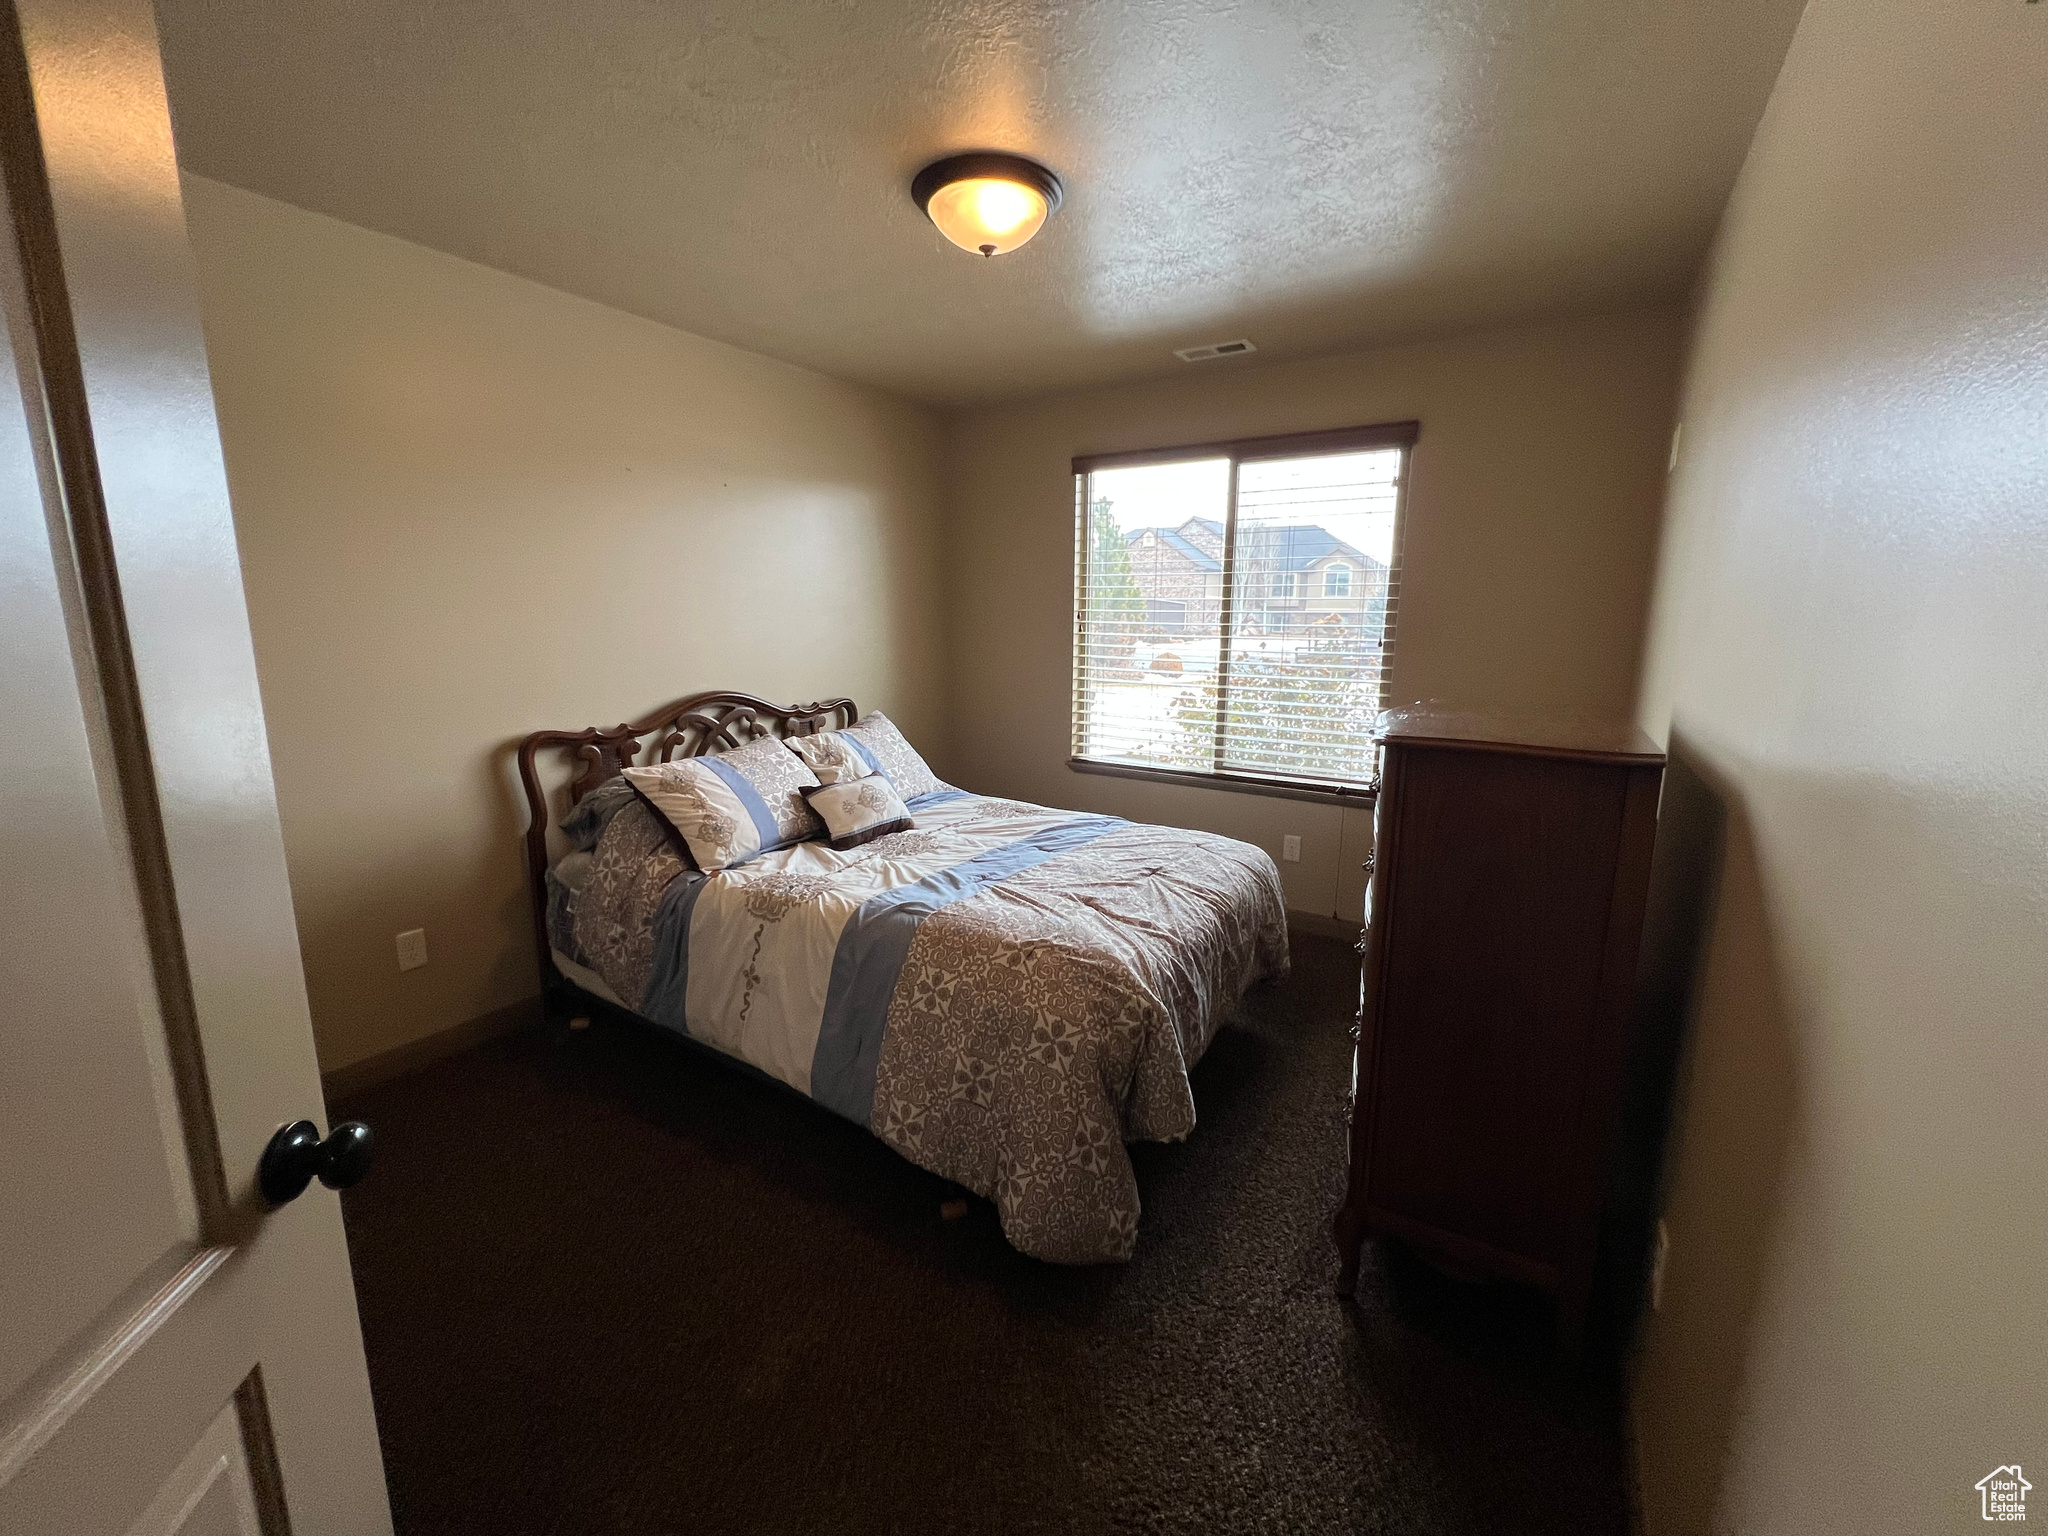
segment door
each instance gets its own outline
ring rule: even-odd
[[[255,1192],[258,1159],[279,1123],[321,1115],[317,1074],[151,13],[145,0],[0,0],[0,186],[10,238],[0,250],[0,295],[11,367],[0,371],[0,1314],[0,1531],[9,1536],[389,1535],[390,1522],[336,1197],[320,1187],[272,1211]]]

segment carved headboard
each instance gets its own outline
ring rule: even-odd
[[[558,978],[551,960],[546,918],[547,902],[548,834],[553,824],[538,762],[542,752],[558,755],[581,767],[567,783],[565,811],[629,765],[659,763],[728,750],[764,736],[803,736],[851,725],[858,716],[853,700],[842,698],[785,707],[739,692],[707,692],[685,697],[638,720],[609,728],[535,732],[520,742],[516,760],[530,818],[525,840],[534,931],[544,991],[551,991]]]

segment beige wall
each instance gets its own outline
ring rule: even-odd
[[[694,689],[731,686],[788,702],[842,693],[897,716],[914,740],[939,746],[935,579],[937,438],[928,415],[867,391],[196,177],[187,200],[321,1063],[330,1070],[529,997],[537,990],[517,840],[523,824],[508,748],[529,729],[615,723]],[[423,924],[431,963],[399,974],[393,935]]]
[[[1976,1480],[2016,1460],[2048,1486],[2048,834],[2048,171],[2048,9],[1974,0],[1813,0],[1729,208],[1703,291],[1643,693],[1646,725],[1670,733],[1676,782],[1696,785],[1683,827],[1666,792],[1664,840],[1700,851],[1651,924],[1694,901],[1705,916],[1667,1189],[1670,1256],[1662,1309],[1649,1317],[1635,1396],[1639,1465],[1651,1532],[1981,1531]]]
[[[1074,454],[1418,418],[1423,431],[1412,462],[1393,687],[1395,700],[1435,697],[1467,704],[1579,710],[1625,718],[1631,711],[1684,332],[1678,312],[1653,309],[1300,362],[1248,368],[1224,363],[1177,381],[1073,394],[957,416],[949,434],[947,585],[953,771],[965,785],[1056,804],[1229,833],[1281,855],[1284,834],[1303,835],[1302,862],[1280,866],[1294,910],[1356,919],[1362,888],[1358,865],[1370,846],[1369,814],[1276,797],[1077,774],[1069,769]]]

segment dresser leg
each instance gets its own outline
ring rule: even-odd
[[[1350,1297],[1355,1294],[1365,1233],[1364,1224],[1348,1202],[1338,1212],[1333,1221],[1333,1237],[1339,1252],[1340,1270],[1337,1290],[1340,1296]]]

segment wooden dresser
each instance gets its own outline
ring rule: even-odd
[[[1630,1029],[1630,1010],[1664,757],[1634,728],[1541,723],[1412,707],[1381,717],[1384,758],[1360,947],[1363,959],[1347,1196],[1335,1222],[1345,1295],[1355,1289],[1361,1242],[1374,1233],[1394,1235],[1464,1271],[1534,1284],[1557,1297],[1561,1343],[1572,1352],[1581,1342]]]

